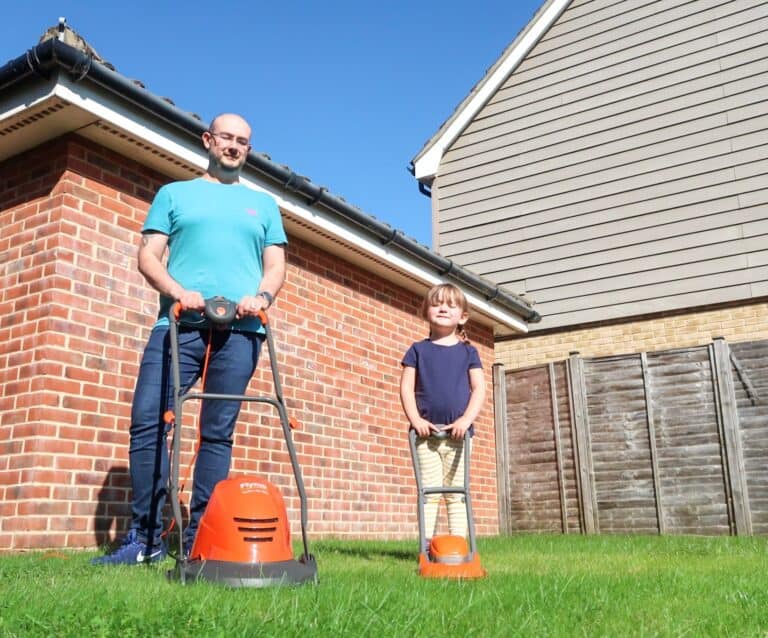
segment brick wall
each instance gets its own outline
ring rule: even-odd
[[[768,339],[768,301],[759,301],[714,309],[700,309],[673,315],[646,318],[630,322],[578,328],[539,335],[535,334],[498,343],[496,351],[496,360],[511,370],[566,359],[571,351],[577,351],[584,357],[592,357],[679,348],[706,344],[716,337],[724,337],[731,342]]]
[[[140,353],[153,321],[157,298],[136,271],[135,245],[149,201],[165,177],[83,139],[70,135],[0,164],[0,476],[0,549],[93,547],[120,536],[128,524],[130,496],[127,455],[130,404]],[[291,237],[287,282],[271,314],[288,412],[302,424],[294,436],[308,493],[310,537],[399,538],[416,536],[415,489],[398,394],[399,360],[409,343],[425,336],[426,326],[415,316],[421,297]],[[298,532],[298,503],[279,425],[268,407],[246,404],[236,434],[232,473],[263,473],[284,490],[294,533]],[[498,532],[490,373],[494,348],[490,330],[476,329],[469,334],[478,347],[486,369],[489,400],[479,421],[472,466],[475,515],[480,535]],[[183,470],[185,474],[195,436],[194,404],[185,411]],[[256,394],[270,393],[271,384],[266,350],[250,388]]]

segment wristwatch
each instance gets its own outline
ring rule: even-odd
[[[267,291],[259,291],[256,296],[262,296],[267,302],[267,308],[268,308],[272,305],[274,298],[272,294]]]

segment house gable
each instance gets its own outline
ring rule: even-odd
[[[424,184],[431,185],[437,172],[442,156],[462,132],[529,52],[568,4],[571,0],[547,0],[528,25],[490,68],[485,75],[426,144],[412,161],[414,176]]]
[[[544,319],[532,329],[544,330],[711,305],[759,300],[768,296],[768,192],[765,188],[768,123],[764,108],[768,81],[767,15],[765,2],[754,0],[734,3],[718,0],[615,3],[604,0],[572,1],[444,151],[432,187],[436,248],[443,254],[500,285],[535,302]]]

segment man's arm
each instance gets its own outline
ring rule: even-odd
[[[259,287],[259,291],[265,291],[275,298],[284,284],[286,270],[285,249],[284,245],[271,245],[264,248],[263,256],[263,276]]]
[[[284,282],[286,269],[285,250],[284,245],[280,244],[265,246],[262,258],[263,274],[258,291],[251,295],[243,296],[238,305],[238,316],[256,316],[260,310],[266,310],[270,304],[270,300],[257,293],[263,291],[267,293],[273,298],[277,296]]]
[[[140,240],[138,252],[138,270],[144,277],[148,284],[160,293],[179,301],[185,309],[201,310],[204,306],[204,301],[199,292],[185,290],[181,285],[170,276],[163,261],[167,245],[168,237],[164,233],[154,232],[152,233],[143,233]]]

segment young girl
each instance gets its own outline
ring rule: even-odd
[[[452,284],[439,284],[428,291],[421,309],[422,315],[429,323],[430,337],[412,344],[402,360],[403,367],[400,388],[401,399],[405,415],[418,436],[416,446],[420,469],[425,486],[462,486],[464,479],[464,436],[468,429],[472,436],[472,423],[481,410],[485,396],[484,374],[478,352],[468,341],[464,328],[468,318],[468,304],[462,291]],[[465,537],[467,533],[467,511],[460,494],[445,494],[450,535]],[[428,496],[424,509],[425,531],[429,537],[435,533],[440,494]],[[433,439],[429,435],[442,429],[450,433],[450,438]]]

